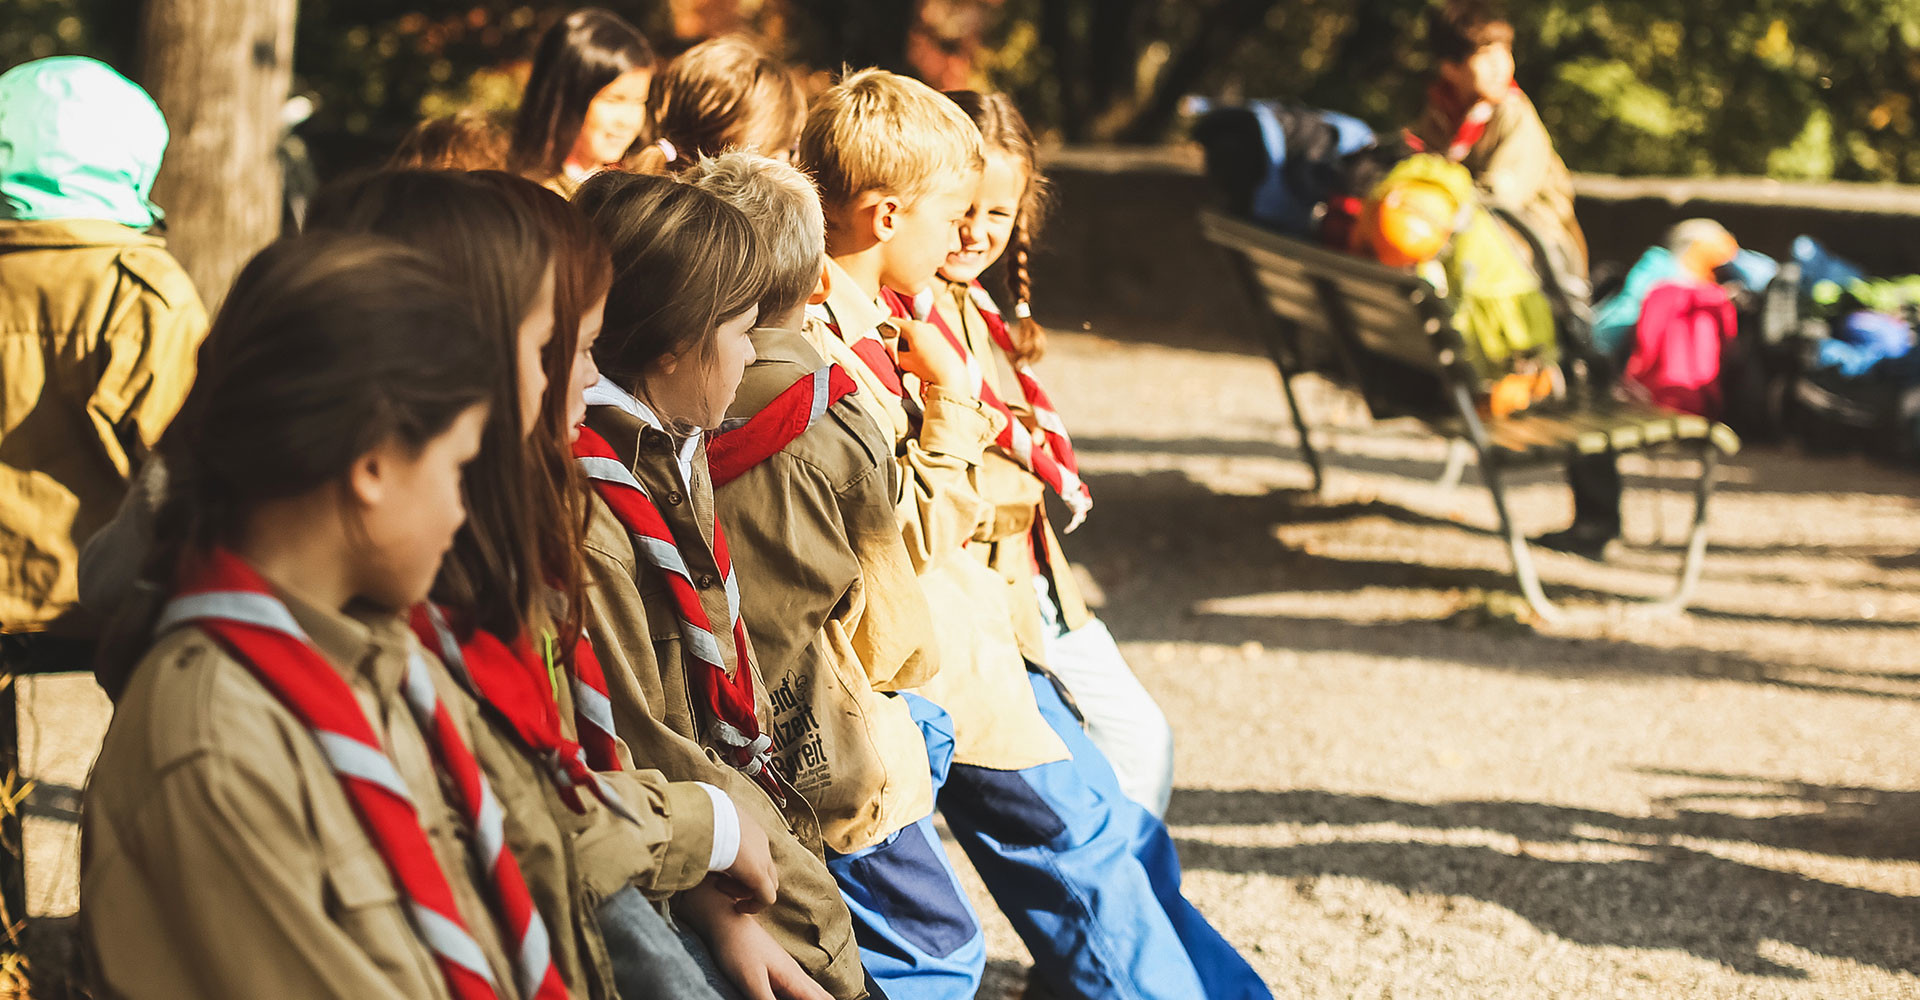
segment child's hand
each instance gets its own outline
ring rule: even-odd
[[[831,994],[815,983],[753,917],[738,912],[731,900],[710,881],[675,898],[675,910],[705,941],[720,971],[747,1000],[832,1000]]]
[[[743,811],[736,810],[740,828],[740,843],[733,866],[716,874],[713,881],[717,889],[733,900],[735,908],[742,914],[758,913],[775,903],[778,890],[778,874],[771,857],[769,841],[764,829]]]
[[[899,338],[896,356],[900,370],[919,377],[926,385],[935,385],[963,393],[970,393],[965,360],[941,331],[931,324],[919,321],[894,319],[890,321]]]

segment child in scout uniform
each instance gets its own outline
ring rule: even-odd
[[[112,516],[193,381],[196,351],[207,330],[207,317],[192,283],[153,230],[162,213],[147,199],[168,141],[168,125],[147,93],[102,63],[77,56],[30,61],[0,75],[0,374],[0,567],[0,667],[10,671],[88,668],[88,645],[99,625],[77,606],[78,547]]]
[[[514,772],[537,798],[503,801],[509,844],[536,888],[535,904],[547,920],[564,981],[584,996],[608,997],[645,991],[712,998],[705,975],[680,940],[640,894],[719,893],[708,874],[752,887],[747,896],[769,904],[775,891],[764,834],[717,789],[629,768],[616,743],[598,736],[596,713],[575,711],[603,697],[605,683],[591,649],[580,640],[581,583],[578,503],[566,491],[572,463],[547,416],[584,391],[565,369],[555,378],[543,355],[561,353],[570,369],[586,298],[602,296],[610,276],[606,253],[586,222],[557,195],[513,175],[390,170],[345,181],[320,192],[308,217],[309,230],[375,232],[428,253],[466,290],[509,377],[499,381],[479,456],[465,470],[471,515],[440,575],[434,601],[411,615],[416,634],[484,703],[494,724],[475,729],[475,750],[484,770]],[[712,941],[760,931],[750,916],[737,915],[736,926],[699,928]],[[516,594],[513,580],[550,584]],[[517,497],[520,505],[498,505],[501,496]],[[488,563],[481,552],[495,553],[505,563]]]
[[[819,195],[804,173],[771,157],[730,152],[695,164],[686,178],[740,208],[753,224],[777,273],[753,338],[757,359],[748,369],[726,426],[709,447],[709,462],[742,589],[742,609],[773,703],[775,740],[790,775],[820,816],[829,862],[852,911],[867,970],[892,997],[971,999],[978,989],[986,955],[979,924],[933,828],[934,792],[927,742],[950,748],[953,726],[943,710],[900,689],[926,683],[938,666],[928,609],[895,521],[893,445],[853,397],[853,377],[819,353],[826,330],[804,333],[806,304],[818,284],[826,249]]]
[[[668,178],[609,173],[587,180],[575,200],[611,249],[614,274],[594,355],[602,378],[588,394],[586,420],[572,451],[591,488],[586,546],[590,635],[606,676],[615,731],[639,761],[676,779],[705,781],[721,787],[767,831],[780,881],[778,900],[762,917],[778,942],[835,998],[860,998],[865,981],[847,910],[821,858],[818,820],[776,763],[769,691],[756,672],[743,618],[729,540],[716,514],[706,455],[706,434],[721,423],[754,350],[749,334],[770,282],[770,269],[745,216],[713,196]]]
[[[978,364],[982,388],[1006,408],[1009,423],[983,463],[980,481],[994,508],[972,549],[1008,580],[1023,654],[1047,667],[1071,692],[1086,734],[1109,760],[1125,793],[1157,816],[1165,813],[1173,783],[1173,735],[1162,711],[1135,677],[1103,623],[1088,611],[1041,500],[1046,492],[1058,497],[1071,513],[1070,533],[1092,508],[1092,493],[1081,479],[1066,426],[1031,367],[1044,351],[1045,331],[1031,316],[1029,254],[1044,209],[1046,181],[1038,172],[1037,147],[1021,114],[1005,96],[956,91],[947,94],[982,130],[987,152],[983,183],[961,231],[962,249],[949,255],[928,298],[936,325],[958,334]],[[978,277],[1002,260],[1014,314],[1005,318]]]
[[[372,238],[325,235],[288,240],[265,249],[239,276],[204,350],[198,379],[160,446],[172,478],[154,557],[172,591],[118,706],[90,780],[84,813],[80,921],[99,996],[138,998],[565,998],[526,879],[503,846],[498,801],[518,796],[476,766],[472,740],[480,709],[409,633],[403,611],[424,598],[461,522],[460,467],[478,451],[497,363],[463,299],[424,256]]]
[[[802,135],[798,160],[819,182],[827,220],[830,288],[823,315],[865,368],[859,396],[871,395],[881,427],[891,428],[902,469],[900,522],[935,616],[941,671],[917,691],[952,713],[956,731],[955,759],[938,801],[950,827],[1034,956],[1036,976],[1056,994],[1091,997],[1202,997],[1209,996],[1130,842],[1131,830],[1112,818],[1113,801],[1088,784],[1041,707],[1061,705],[1051,681],[1028,669],[1013,632],[1006,581],[966,550],[986,512],[977,482],[981,459],[1006,419],[974,395],[963,349],[933,326],[909,321],[883,325],[890,311],[932,284],[948,253],[960,250],[957,232],[976,191],[984,156],[979,131],[958,108],[928,87],[885,73],[869,71],[851,76],[816,101]],[[913,464],[923,453],[940,460],[935,476],[922,476]],[[938,429],[937,450],[926,445],[929,429]]]
[[[1008,427],[983,461],[979,482],[993,509],[970,548],[1006,578],[1016,628],[1029,661],[1042,662],[1074,694],[1080,720],[1058,699],[1041,694],[1041,709],[1070,750],[1082,778],[1107,804],[1108,823],[1129,829],[1134,852],[1209,997],[1263,997],[1269,994],[1254,970],[1181,894],[1179,862],[1164,822],[1124,791],[1124,773],[1111,766],[1103,742],[1126,748],[1130,741],[1166,741],[1154,749],[1171,757],[1171,738],[1162,715],[1128,668],[1110,634],[1085,610],[1042,504],[1044,491],[1057,496],[1077,521],[1091,508],[1091,492],[1079,478],[1066,427],[1028,363],[1043,334],[1025,313],[1031,285],[1024,261],[1034,223],[1038,164],[1031,133],[1009,98],[964,91],[947,95],[981,127],[987,150],[983,181],[961,229],[962,250],[948,256],[939,280],[917,303],[939,329],[965,349],[980,397],[1008,417]],[[1006,255],[1018,326],[1004,318],[978,276]],[[1171,759],[1143,761],[1149,776],[1170,782]],[[1152,801],[1164,809],[1166,788],[1150,787]]]

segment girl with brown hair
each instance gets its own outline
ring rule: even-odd
[[[587,542],[591,634],[606,670],[616,731],[637,756],[674,777],[720,785],[767,830],[780,882],[778,899],[762,921],[798,966],[771,983],[775,993],[856,998],[865,988],[848,912],[820,856],[818,820],[772,761],[772,737],[761,729],[772,712],[742,624],[725,534],[717,521],[705,449],[707,434],[720,424],[755,353],[750,336],[772,276],[751,225],[739,211],[703,191],[667,178],[608,172],[585,183],[575,200],[611,249],[614,277],[595,354],[603,378],[589,394],[586,426],[573,450],[592,486]],[[715,957],[734,982],[781,972],[748,944],[715,942]],[[762,966],[758,973],[737,968],[748,961]]]
[[[804,122],[806,103],[804,91],[792,70],[745,36],[729,35],[702,42],[675,59],[656,81],[648,100],[645,143],[628,156],[623,167],[642,174],[680,173],[703,158],[737,148],[789,162]]]
[[[776,881],[760,830],[715,787],[666,780],[658,771],[640,771],[605,730],[605,682],[582,633],[581,506],[570,466],[553,429],[577,392],[573,371],[583,316],[595,312],[610,280],[604,249],[558,196],[514,176],[394,171],[345,182],[316,198],[310,226],[385,234],[434,254],[474,296],[508,377],[496,384],[495,411],[478,458],[467,470],[466,493],[478,514],[442,569],[436,607],[414,614],[414,629],[482,699],[496,724],[476,732],[482,767],[523,773],[537,794],[507,802],[509,846],[539,878],[534,903],[557,929],[553,946],[568,983],[586,995],[714,996],[700,971],[637,890],[662,896],[696,890],[723,898],[727,915],[771,903]],[[737,937],[758,931],[750,916],[727,928]]]
[[[567,196],[589,175],[621,160],[641,133],[656,59],[643,34],[618,15],[599,8],[582,8],[555,23],[540,40],[513,127],[508,159],[509,169]]]
[[[378,997],[565,997],[525,902],[530,886],[511,857],[459,832],[466,823],[493,830],[485,804],[516,791],[475,768],[471,748],[479,707],[409,635],[401,613],[425,596],[462,520],[460,468],[479,451],[497,362],[457,291],[424,256],[372,237],[303,236],[264,249],[237,278],[201,354],[198,380],[158,448],[172,474],[152,561],[169,597],[120,702],[87,788],[80,913],[99,995],[129,998]]]

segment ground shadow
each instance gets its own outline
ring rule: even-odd
[[[1175,471],[1126,476],[1104,475],[1094,481],[1101,512],[1067,543],[1105,590],[1103,618],[1121,641],[1194,641],[1234,645],[1254,641],[1270,648],[1403,657],[1417,649],[1423,658],[1547,676],[1695,676],[1818,692],[1920,700],[1920,662],[1912,674],[1880,669],[1864,672],[1800,663],[1769,662],[1727,651],[1684,645],[1639,645],[1629,657],[1620,648],[1633,640],[1616,634],[1603,639],[1554,636],[1525,628],[1461,627],[1460,621],[1356,621],[1308,615],[1243,615],[1198,611],[1211,599],[1300,590],[1357,592],[1369,588],[1411,588],[1460,592],[1465,603],[1473,592],[1513,593],[1513,578],[1503,569],[1333,556],[1286,545],[1273,533],[1274,524],[1323,517],[1329,521],[1395,507],[1374,504],[1315,506],[1291,494],[1221,495]],[[1619,600],[1621,593],[1559,578],[1548,562],[1549,590],[1557,598],[1601,604]],[[1854,627],[1857,622],[1794,615],[1790,609],[1779,613],[1720,610],[1703,613],[1724,619]],[[1392,517],[1472,533],[1473,528],[1402,511]],[[1920,624],[1878,620],[1870,628],[1920,631]],[[1168,601],[1168,580],[1181,580],[1182,600]],[[1661,573],[1644,574],[1657,586]]]
[[[1835,884],[1741,863],[1672,842],[1679,835],[1747,840],[1811,849],[1846,846],[1850,835],[1828,826],[1791,820],[1753,820],[1681,811],[1673,819],[1623,817],[1610,813],[1521,802],[1418,803],[1326,792],[1205,791],[1184,789],[1174,795],[1170,824],[1283,822],[1347,825],[1394,823],[1426,829],[1484,829],[1510,833],[1523,840],[1587,840],[1580,827],[1602,827],[1627,835],[1629,858],[1611,861],[1565,861],[1474,845],[1362,841],[1259,847],[1184,840],[1179,844],[1186,867],[1239,873],[1258,872],[1296,878],[1343,876],[1396,887],[1402,891],[1479,899],[1509,910],[1545,932],[1585,945],[1684,950],[1747,974],[1801,978],[1805,971],[1768,960],[1758,952],[1762,941],[1776,940],[1822,955],[1920,974],[1920,904],[1911,898]],[[1891,846],[1893,814],[1911,814],[1914,793],[1874,793],[1892,797],[1888,811],[1866,821]]]

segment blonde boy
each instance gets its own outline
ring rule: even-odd
[[[1142,1000],[1265,1000],[1262,989],[1209,991],[1188,952],[1188,936],[1218,936],[1190,906],[1163,908],[1117,809],[1138,807],[1102,796],[1090,776],[1108,764],[1094,752],[1079,760],[1041,713],[1064,710],[1059,693],[1021,656],[1005,581],[965,549],[990,511],[976,483],[981,461],[1003,418],[976,398],[964,347],[931,325],[898,319],[909,299],[931,285],[949,253],[961,249],[957,231],[978,189],[985,151],[978,130],[956,105],[928,87],[892,74],[871,70],[853,74],[821,96],[810,112],[798,148],[797,165],[813,173],[821,191],[827,229],[826,297],[818,312],[834,336],[825,343],[833,359],[856,370],[862,399],[878,426],[890,431],[900,475],[895,495],[896,516],[933,614],[941,670],[915,691],[950,712],[956,735],[952,764],[938,792],[938,805],[975,867],[1034,955],[1036,979],[1055,995]]]
[[[927,741],[950,746],[953,731],[945,712],[924,699],[892,692],[926,682],[938,667],[928,609],[896,522],[894,442],[862,408],[851,373],[821,356],[830,334],[817,322],[808,336],[806,306],[817,288],[826,254],[819,196],[804,174],[780,161],[747,153],[729,153],[694,165],[687,179],[740,209],[752,223],[777,275],[752,336],[756,354],[708,456],[739,581],[743,613],[773,705],[772,731],[793,782],[817,811],[833,872],[851,911],[867,971],[893,997],[970,999],[977,992],[986,954],[978,923],[932,825],[934,800]],[[896,920],[904,899],[913,899],[912,920]]]

